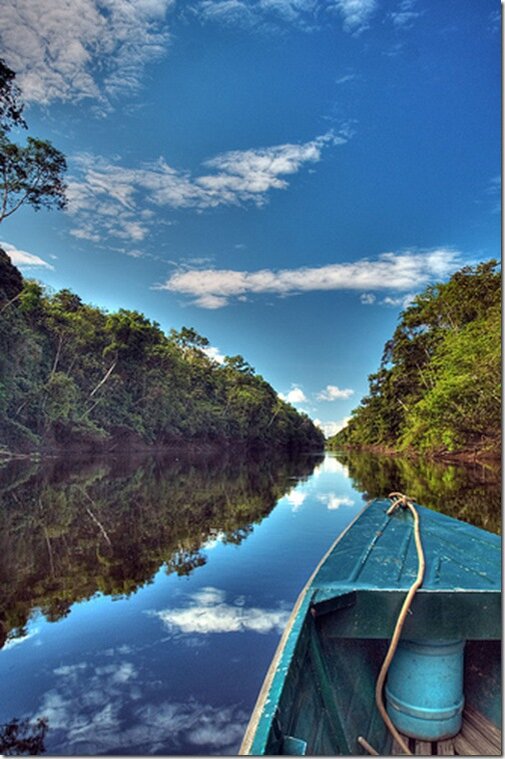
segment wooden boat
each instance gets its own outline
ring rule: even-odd
[[[376,703],[376,684],[404,598],[419,570],[412,515],[406,508],[387,514],[392,500],[378,498],[365,507],[327,553],[299,597],[264,682],[240,750],[240,755],[356,755],[374,753],[381,755],[416,754],[501,755],[501,612],[500,608],[501,542],[498,536],[415,504],[426,563],[422,585],[415,593],[401,633],[401,639],[429,645],[447,645],[456,640],[464,642],[464,661],[461,665],[464,701],[461,727],[456,735],[429,740],[396,731],[401,743],[387,727]],[[425,689],[431,698],[429,682]]]

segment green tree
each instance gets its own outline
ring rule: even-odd
[[[17,451],[78,446],[82,449],[125,449],[153,444],[160,446],[184,443],[239,445],[246,447],[296,448],[311,447],[320,450],[324,439],[312,423],[280,400],[271,386],[240,356],[229,357],[222,365],[210,359],[205,350],[209,341],[189,327],[165,335],[157,323],[136,312],[122,309],[115,313],[106,313],[82,302],[78,296],[68,290],[52,293],[35,281],[24,281],[6,255],[0,255],[0,445]]]
[[[21,93],[14,81],[15,77],[15,72],[8,67],[3,59],[0,58],[0,130],[6,132],[15,126],[26,127],[26,123],[22,115],[24,104],[20,101]]]
[[[0,215],[0,223],[14,213],[24,204],[30,205],[34,210],[55,206],[60,209],[66,208],[65,184],[62,177],[66,169],[66,160],[62,153],[52,146],[50,142],[28,137],[26,146],[20,146],[10,141],[5,134],[0,136],[0,194],[1,198]]]
[[[24,146],[11,141],[7,135],[12,127],[28,127],[22,116],[23,106],[19,101],[20,93],[14,81],[15,75],[0,58],[0,223],[26,204],[35,209],[55,207],[62,209],[66,206],[66,187],[63,177],[66,170],[66,160],[62,153],[54,147],[49,141],[28,137]]]
[[[330,447],[349,446],[367,446],[438,453],[469,449],[498,453],[500,445],[501,359],[501,278],[494,259],[472,267],[467,266],[456,272],[447,282],[429,285],[401,315],[399,325],[385,347],[380,370],[369,377],[369,393],[353,412],[350,424],[330,441]]]

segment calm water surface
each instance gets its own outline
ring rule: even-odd
[[[0,745],[14,725],[14,738],[31,740],[32,754],[44,747],[48,754],[235,754],[266,671],[294,601],[322,555],[368,499],[397,488],[415,495],[420,502],[493,530],[499,531],[500,485],[493,469],[424,465],[366,456],[306,456],[290,460],[268,456],[266,460],[207,456],[164,459],[104,459],[92,461],[13,462],[0,469],[0,635]],[[47,728],[36,722],[43,717]]]

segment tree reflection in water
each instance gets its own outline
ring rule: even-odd
[[[44,741],[48,726],[47,720],[40,718],[35,721],[13,719],[8,723],[0,726],[0,754],[3,756],[37,756],[45,752],[45,746]]]
[[[501,487],[498,463],[468,464],[441,463],[426,459],[413,459],[372,454],[362,451],[334,452],[338,460],[347,467],[355,488],[365,494],[366,498],[383,497],[394,491],[403,492],[414,498],[418,503],[496,533],[501,533]]]
[[[98,591],[113,596],[127,596],[150,581],[162,564],[168,573],[187,575],[207,561],[202,547],[217,536],[225,543],[240,543],[293,485],[293,478],[307,478],[323,456],[288,458],[269,453],[268,457],[218,454],[152,458],[103,458],[79,463],[58,459],[41,462],[14,461],[3,467],[0,497],[0,580],[3,590],[0,606],[0,644],[4,643],[8,635],[24,636],[31,611],[38,607],[51,622],[67,615],[73,603],[90,597]]]

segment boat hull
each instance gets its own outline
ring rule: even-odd
[[[407,533],[412,530],[403,515],[392,530],[384,524],[384,512],[389,502],[374,502],[356,519],[330,550],[299,597],[268,673],[239,753],[253,755],[353,755],[367,753],[357,738],[363,737],[382,755],[392,754],[393,740],[380,715],[375,702],[375,685],[408,584],[415,568]],[[500,543],[498,538],[466,525],[461,532],[474,548],[479,544],[488,563],[470,560],[479,577],[464,586],[447,557],[447,550],[439,551],[453,527],[441,514],[433,520],[427,509],[421,509],[427,547],[438,546],[436,557],[431,556],[427,570],[428,582],[416,595],[402,637],[435,642],[466,640],[463,678],[466,703],[470,713],[478,710],[485,722],[498,728],[501,716],[501,676]],[[393,547],[403,540],[404,552],[396,550],[391,561],[391,546],[383,546],[389,539]],[[469,548],[460,540],[455,554],[458,560]],[[388,573],[381,583],[377,573],[380,563],[388,567]],[[389,538],[382,540],[388,528]]]

